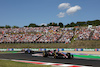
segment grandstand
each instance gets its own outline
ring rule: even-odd
[[[70,41],[74,38],[73,37],[77,35],[78,36],[74,39],[81,40],[99,40],[100,38],[100,26],[99,26],[92,28],[82,28],[78,30],[79,29],[73,30],[73,28],[64,28],[62,29],[58,26],[50,26],[48,27],[30,27],[14,28],[0,28],[0,43],[65,43],[67,44],[72,42]]]

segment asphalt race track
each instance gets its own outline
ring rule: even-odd
[[[76,59],[78,58],[70,59],[56,59],[52,58],[38,57],[32,57],[32,55],[31,54],[17,53],[11,53],[7,54],[0,54],[0,59],[15,59],[28,60],[41,61],[48,62],[61,63],[68,64],[72,64],[83,65],[96,67],[100,67],[100,60],[96,60],[86,59]]]

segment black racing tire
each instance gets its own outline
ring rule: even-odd
[[[43,57],[48,57],[48,56],[47,52],[43,52]]]
[[[74,58],[73,54],[71,58],[73,59]]]
[[[69,53],[67,53],[68,59],[71,59],[71,54]]]
[[[25,51],[26,54],[29,52]]]
[[[32,51],[32,54],[34,54],[34,51]]]
[[[32,51],[30,51],[30,54],[32,54]]]
[[[54,56],[55,59],[58,57]]]
[[[33,52],[30,50],[26,50],[25,53],[27,54],[31,54]]]

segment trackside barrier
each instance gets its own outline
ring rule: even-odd
[[[30,50],[35,51],[39,51],[38,47],[37,49],[34,49],[30,48]]]
[[[40,51],[51,50],[64,51],[100,51],[100,48],[92,49],[88,49],[76,48],[8,48],[6,49],[0,49],[0,51],[17,51],[28,50],[29,49],[35,51]]]
[[[75,49],[64,49],[64,51],[75,51]]]
[[[21,51],[23,49],[13,49],[13,51]]]
[[[0,49],[0,51],[7,51],[7,49]]]

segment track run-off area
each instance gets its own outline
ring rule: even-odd
[[[11,59],[9,60],[13,59],[20,60],[24,60],[37,61],[45,62],[58,63],[68,64],[81,65],[87,66],[100,67],[100,60],[96,59],[83,59],[79,58],[69,59],[57,59],[45,57],[40,56],[36,57],[37,56],[32,56],[32,54],[18,53],[5,53],[7,54],[3,53],[5,54],[0,54],[0,59]]]

